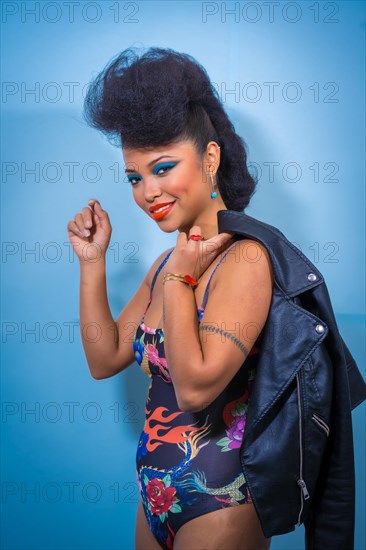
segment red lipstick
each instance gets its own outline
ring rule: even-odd
[[[175,201],[167,203],[162,203],[155,205],[149,209],[151,213],[152,218],[156,220],[159,220],[166,216],[170,211],[173,207],[175,203]],[[159,209],[162,208],[162,210],[158,212],[155,211]]]

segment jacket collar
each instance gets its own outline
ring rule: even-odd
[[[324,282],[323,276],[304,254],[286,238],[284,234],[275,227],[249,216],[243,212],[228,210],[221,210],[217,212],[218,228],[218,233],[227,232],[231,232],[251,238],[260,242],[265,246],[269,253],[271,259],[275,281],[282,290],[289,298],[299,294]]]

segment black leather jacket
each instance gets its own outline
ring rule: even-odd
[[[242,466],[265,537],[291,532],[303,522],[305,530],[305,546],[307,550],[350,550],[354,549],[355,490],[354,454],[351,410],[366,399],[366,384],[351,354],[339,333],[327,288],[322,275],[309,259],[276,228],[240,212],[222,209],[217,214],[219,233],[228,231],[261,242],[269,252],[273,268],[274,286],[269,315],[261,334],[261,352],[258,356],[255,381],[247,411],[246,427],[240,452]]]

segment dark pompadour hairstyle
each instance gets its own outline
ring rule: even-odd
[[[256,182],[248,171],[246,147],[243,139],[237,134],[205,69],[191,55],[164,48],[152,47],[139,56],[138,48],[128,48],[116,56],[90,83],[87,90],[84,106],[84,118],[89,125],[104,133],[112,144],[128,148],[154,148],[189,139],[194,143],[197,153],[202,156],[210,140],[216,141],[221,149],[220,165],[217,174],[218,186],[225,205],[230,210],[241,211],[245,209],[255,191]]]

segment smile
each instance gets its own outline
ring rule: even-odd
[[[166,216],[170,211],[173,207],[175,203],[175,201],[170,204],[159,209],[151,213],[151,215],[155,220],[159,220]]]

